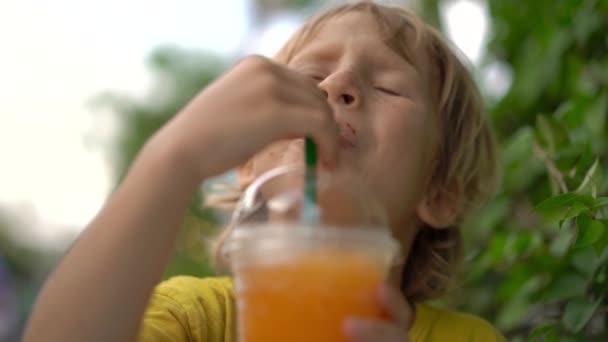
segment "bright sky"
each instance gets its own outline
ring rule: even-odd
[[[87,134],[106,136],[113,131],[112,121],[99,119],[104,113],[95,113],[86,103],[103,89],[138,95],[144,94],[150,83],[149,75],[144,64],[145,58],[154,47],[167,43],[185,47],[208,49],[229,55],[243,50],[269,54],[276,50],[296,27],[297,19],[284,18],[275,22],[268,28],[252,35],[249,23],[250,0],[175,0],[171,1],[121,0],[90,1],[68,0],[43,1],[33,0],[1,0],[0,5],[0,120],[0,206],[7,206],[27,215],[28,228],[18,233],[22,238],[48,242],[79,231],[100,207],[110,188],[110,169],[99,148],[93,148],[85,140]],[[451,37],[474,62],[479,61],[485,31],[487,26],[484,10],[473,0],[457,0],[452,2],[444,19],[452,33]]]
[[[108,120],[98,120],[103,113],[93,113],[87,102],[101,91],[108,89],[142,95],[150,82],[144,61],[151,49],[166,42],[185,47],[205,48],[228,54],[237,51],[248,28],[247,1],[176,0],[172,1],[122,0],[89,1],[69,0],[42,1],[34,0],[1,0],[0,5],[0,38],[2,52],[0,62],[0,205],[33,209],[26,214],[36,216],[29,228],[43,239],[52,239],[64,227],[79,229],[91,218],[100,206],[109,189],[109,168],[99,149],[92,149],[85,144],[85,134],[111,131],[111,128],[93,126],[108,124]]]

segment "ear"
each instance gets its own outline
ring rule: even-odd
[[[237,168],[237,177],[238,185],[239,189],[244,189],[248,187],[252,183],[255,178],[254,165],[253,158]]]
[[[416,209],[416,213],[419,220],[436,229],[443,229],[452,226],[456,221],[462,209],[462,198],[459,186],[454,185],[447,189],[434,189],[422,198]]]

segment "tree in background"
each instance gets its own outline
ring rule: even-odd
[[[488,62],[500,61],[512,68],[513,82],[506,96],[492,104],[489,114],[497,133],[501,148],[504,176],[502,191],[463,226],[467,242],[467,270],[461,290],[450,301],[463,310],[480,314],[494,322],[514,340],[523,340],[528,335],[531,340],[574,341],[608,340],[608,248],[608,230],[606,211],[605,184],[603,180],[607,151],[606,119],[608,104],[608,1],[488,0],[492,27],[487,58]],[[428,1],[436,10],[438,1]]]
[[[502,99],[488,99],[490,115],[501,147],[504,176],[501,192],[464,225],[467,271],[454,295],[447,297],[444,302],[466,311],[480,315],[495,323],[513,340],[587,341],[608,339],[608,248],[608,227],[606,187],[603,181],[608,142],[605,129],[608,104],[608,1],[488,0],[492,28],[487,59],[488,63],[498,61],[510,67],[514,80],[507,94]],[[158,76],[158,87],[145,102],[113,95],[107,98],[119,116],[123,126],[114,149],[118,180],[122,177],[132,159],[147,138],[227,66],[226,62],[207,54],[164,47],[151,56],[152,65]],[[176,256],[166,276],[178,273],[205,275],[211,271],[204,261],[203,237],[212,231],[213,214],[201,209],[199,197],[193,203],[182,232]],[[278,10],[300,9],[320,5],[319,1],[269,1],[259,1],[257,23],[262,22]],[[428,21],[441,28],[440,0],[418,1]]]

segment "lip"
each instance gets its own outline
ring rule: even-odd
[[[350,124],[344,123],[339,123],[339,127],[340,131],[339,136],[339,142],[342,147],[347,148],[357,148],[357,137],[356,132]]]
[[[346,148],[354,148],[357,146],[343,135],[341,133],[339,136],[339,142],[341,147]]]

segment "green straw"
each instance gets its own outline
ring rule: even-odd
[[[317,158],[317,149],[315,143],[311,138],[307,137],[305,140],[305,160],[306,164],[305,177],[305,197],[303,203],[303,211],[302,218],[307,223],[317,223],[318,212],[316,207],[317,201],[317,178],[316,174]]]

